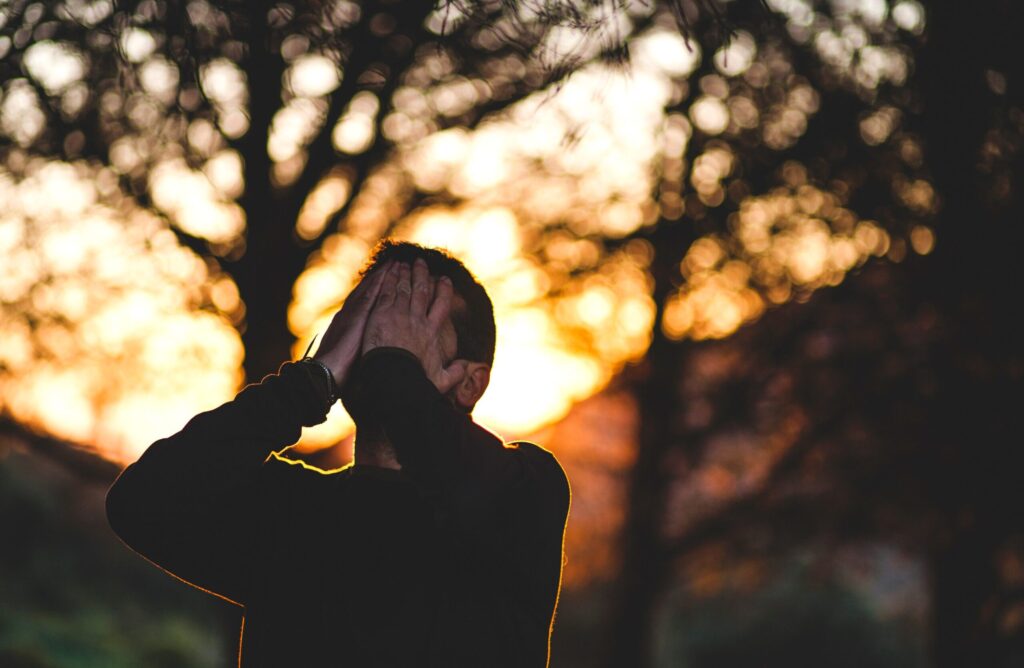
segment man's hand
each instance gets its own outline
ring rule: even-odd
[[[446,276],[436,281],[430,276],[425,262],[418,258],[412,267],[402,263],[384,277],[376,303],[369,316],[363,341],[363,353],[378,347],[398,347],[409,351],[419,359],[428,377],[443,395],[465,377],[467,364],[465,360],[452,360],[456,353],[456,336],[449,317],[455,292],[451,282]]]
[[[361,349],[368,316],[388,275],[395,272],[396,266],[393,262],[374,269],[364,277],[348,297],[340,310],[336,313],[323,337],[316,353],[313,358],[323,363],[331,370],[337,388],[344,384]]]

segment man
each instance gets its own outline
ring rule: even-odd
[[[327,666],[546,667],[550,633],[560,582],[563,534],[569,503],[568,481],[552,454],[527,442],[505,445],[468,415],[487,386],[494,350],[494,312],[485,291],[460,262],[439,250],[386,240],[378,247],[360,282],[330,325],[315,356],[283,364],[278,373],[244,389],[234,400],[192,419],[178,434],[158,441],[122,473],[106,495],[110,525],[126,544],[179,579],[245,607],[239,663],[243,668]],[[339,394],[357,425],[354,465],[329,474],[277,456],[277,452],[298,439],[301,427],[321,423]]]

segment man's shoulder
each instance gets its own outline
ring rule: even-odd
[[[504,444],[506,449],[515,451],[528,467],[534,471],[536,479],[548,486],[563,491],[565,495],[569,494],[569,481],[564,469],[553,452],[532,441],[524,440],[514,440]]]

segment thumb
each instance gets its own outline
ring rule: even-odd
[[[447,367],[440,370],[435,384],[440,392],[444,394],[460,383],[467,376],[468,361],[459,359],[454,361]]]

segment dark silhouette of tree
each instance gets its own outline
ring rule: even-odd
[[[1013,261],[1021,242],[1020,156],[1021,114],[1019,60],[1011,56],[1020,11],[1010,3],[991,2],[964,13],[949,5],[928,6],[926,37],[914,50],[915,69],[906,87],[872,89],[866,109],[855,94],[796,45],[793,61],[821,95],[820,109],[797,144],[774,159],[755,146],[737,149],[750,181],[770,176],[781,158],[799,161],[815,184],[844,183],[850,208],[862,216],[874,216],[893,234],[888,259],[903,261],[907,242],[927,250],[932,237],[915,228],[922,212],[935,230],[935,252],[896,264],[874,261],[841,284],[766,314],[755,324],[722,342],[672,344],[658,331],[643,363],[633,373],[640,410],[639,453],[629,481],[631,506],[625,523],[619,593],[610,623],[612,651],[607,665],[650,665],[652,615],[678,565],[713,544],[740,558],[771,553],[772,546],[882,539],[911,548],[927,562],[931,597],[931,658],[936,666],[1013,665],[1021,660],[1023,631],[1020,622],[1021,505],[1020,412],[1014,408],[1022,395],[1021,312]],[[722,465],[722,443],[738,433],[749,445],[750,469],[736,471],[725,499],[714,503],[695,490],[702,476]],[[678,278],[678,249],[692,241],[661,220],[652,235],[657,251],[652,273],[663,295]],[[878,143],[871,122],[888,104],[902,119],[899,130]],[[901,192],[904,185],[925,177],[938,196],[936,208],[918,207],[929,191]],[[726,227],[729,219],[712,211],[709,226]]]

